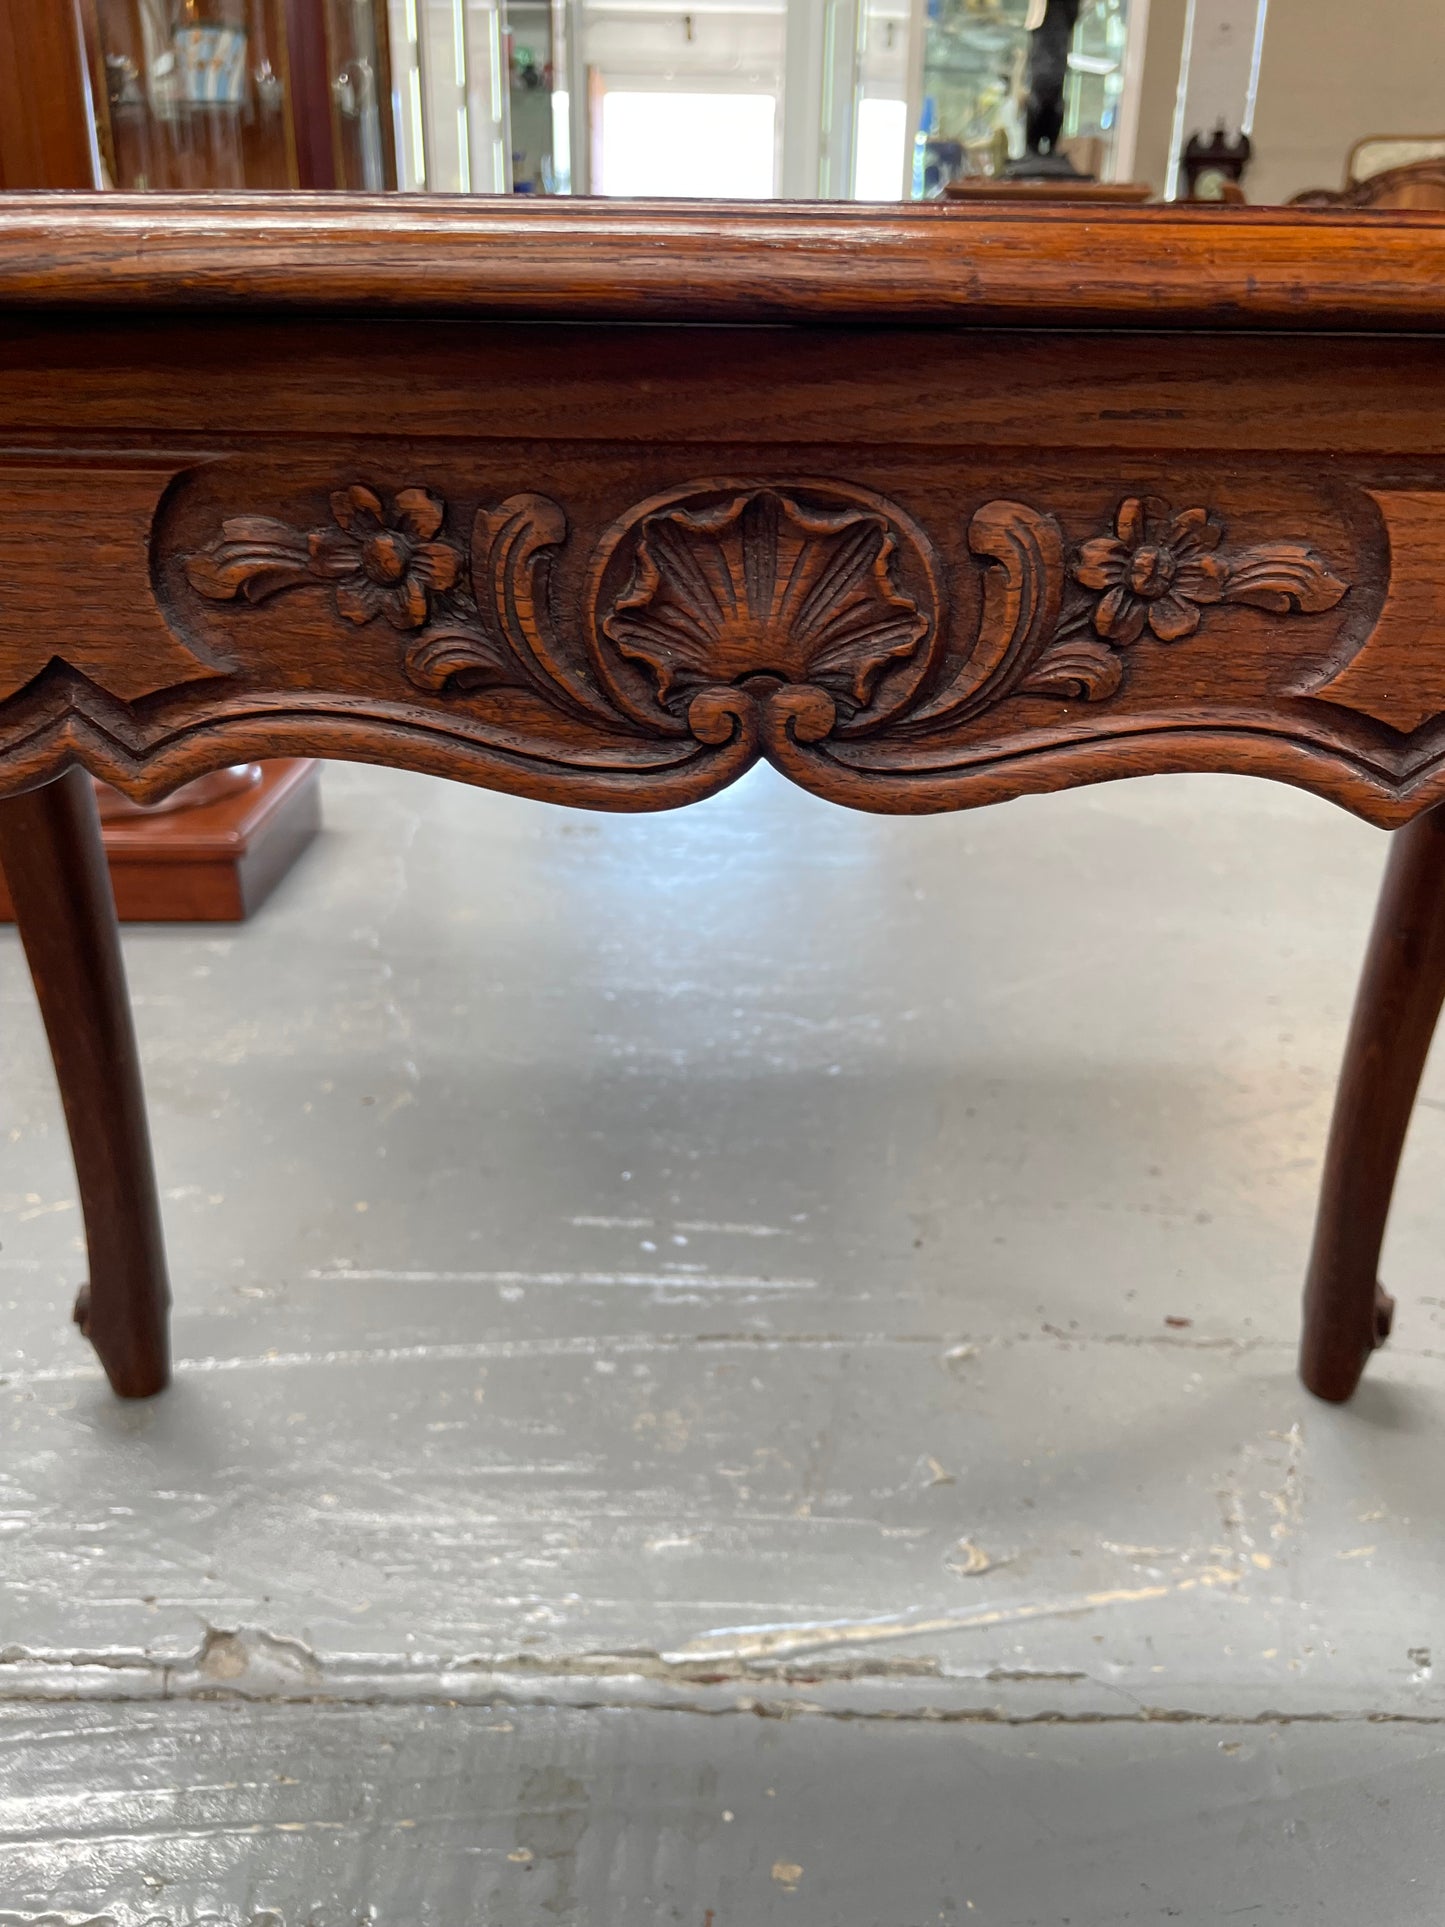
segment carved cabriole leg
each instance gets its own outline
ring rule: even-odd
[[[1445,808],[1435,808],[1395,834],[1359,985],[1333,1115],[1306,1289],[1301,1375],[1309,1391],[1336,1403],[1351,1397],[1371,1351],[1389,1335],[1394,1303],[1377,1283],[1377,1268],[1396,1173],[1420,1077],[1445,995]]]
[[[75,1318],[94,1345],[114,1390],[123,1397],[146,1397],[163,1389],[169,1378],[168,1312],[169,1298],[161,1225],[141,1080],[113,901],[91,778],[78,769],[38,789],[0,802],[0,856],[48,1035],[73,1150],[89,1252],[90,1282],[78,1299]]]

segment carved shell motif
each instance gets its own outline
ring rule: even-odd
[[[1057,517],[1017,501],[988,500],[970,516],[966,540],[983,573],[978,618],[949,620],[931,542],[898,504],[837,482],[696,482],[635,506],[604,531],[593,548],[580,598],[587,661],[554,625],[551,561],[568,539],[567,515],[550,497],[520,493],[476,512],[465,556],[440,496],[414,483],[389,495],[357,483],[331,495],[331,524],[308,530],[262,516],[226,520],[215,543],[183,559],[190,586],[208,599],[257,601],[309,584],[329,589],[337,618],[356,626],[383,620],[403,637],[402,668],[417,690],[466,697],[505,687],[526,691],[575,727],[766,752],[793,771],[799,747],[877,733],[886,725],[910,742],[955,727],[1010,697],[1103,702],[1121,687],[1129,650],[1188,642],[1212,605],[1243,602],[1279,616],[1331,609],[1348,591],[1317,551],[1293,537],[1228,550],[1223,525],[1203,506],[1176,511],[1158,496],[1127,496],[1110,530],[1071,546]]]
[[[854,506],[804,506],[794,497],[769,489],[732,495],[705,509],[676,506],[647,513],[635,527],[632,580],[601,620],[601,633],[626,659],[646,666],[662,707],[681,714],[699,689],[763,679],[826,690],[845,718],[867,709],[887,668],[914,655],[933,628],[935,614],[894,580],[898,537],[883,514]]]

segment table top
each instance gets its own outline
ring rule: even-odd
[[[0,196],[0,306],[316,310],[677,321],[881,322],[996,326],[1298,330],[1445,330],[1445,213],[1160,206],[1067,208],[924,204],[631,202],[332,195],[138,195],[65,193]]]

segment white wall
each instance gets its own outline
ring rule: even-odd
[[[1445,134],[1445,0],[1271,0],[1263,48],[1255,129],[1256,161],[1245,184],[1251,201],[1282,200],[1305,188],[1341,186],[1348,149],[1356,139],[1380,133]]]
[[[1445,0],[1268,0],[1253,131],[1256,157],[1244,184],[1250,202],[1280,202],[1309,187],[1340,187],[1349,148],[1356,139],[1379,133],[1414,134],[1445,133]],[[1169,143],[1179,79],[1188,0],[1151,0],[1134,177],[1150,183],[1161,196],[1167,190]],[[1215,17],[1231,0],[1195,0],[1196,41],[1208,45]],[[1183,132],[1207,131],[1212,105],[1195,89],[1196,119],[1190,119]]]

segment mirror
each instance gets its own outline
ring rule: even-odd
[[[582,192],[614,196],[678,195],[736,200],[814,197],[888,201],[931,195],[962,174],[984,176],[1025,155],[1030,44],[1059,17],[1060,0],[700,0],[686,9],[652,0],[389,0],[392,40],[412,183],[443,191]],[[1115,160],[1129,0],[1068,0],[1067,70],[1062,91],[1063,149],[1085,175],[1105,178]]]
[[[1445,199],[1445,128],[1435,81],[1445,59],[1445,9],[1411,0],[1378,0],[1368,14],[1347,0],[1038,0],[80,0],[105,183],[130,188],[392,188],[430,193],[890,201],[950,198],[1176,199],[1435,206]]]

